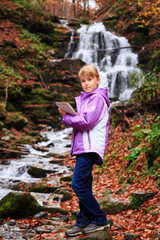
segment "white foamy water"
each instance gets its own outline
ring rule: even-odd
[[[82,60],[86,63],[95,65],[98,69],[100,74],[101,82],[100,87],[107,87],[109,92],[109,97],[111,98],[118,97],[122,101],[128,100],[130,97],[134,89],[130,85],[130,75],[134,69],[140,70],[137,68],[138,60],[138,55],[132,51],[132,49],[126,38],[118,36],[106,30],[103,23],[95,23],[90,25],[82,25],[77,31],[80,35],[79,43],[75,51],[74,45],[73,34],[72,34],[70,42],[68,46],[68,51],[64,57],[78,58]]]
[[[24,155],[20,158],[22,159],[11,160],[9,165],[0,165],[0,199],[4,196],[9,192],[12,191],[8,188],[15,183],[25,182],[30,183],[40,181],[38,180],[40,179],[31,177],[27,172],[29,166],[35,166],[42,169],[51,170],[55,171],[59,173],[65,173],[65,174],[69,173],[69,171],[67,167],[62,165],[54,164],[49,163],[50,160],[53,160],[53,157],[48,157],[47,154],[52,153],[58,154],[62,154],[66,152],[69,152],[70,148],[69,146],[71,142],[71,140],[65,139],[71,134],[72,130],[71,128],[66,128],[65,130],[59,131],[55,131],[51,128],[49,128],[49,129],[41,133],[45,138],[46,136],[47,141],[41,142],[37,144],[39,146],[46,147],[48,151],[44,152],[36,150],[31,146],[29,145],[25,145],[29,152],[28,155]],[[40,193],[39,196],[41,196]]]

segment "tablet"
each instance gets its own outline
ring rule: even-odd
[[[67,102],[55,102],[57,106],[67,113],[71,115],[75,115],[73,116],[79,115],[77,113],[71,105]]]

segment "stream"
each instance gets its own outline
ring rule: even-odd
[[[22,182],[31,183],[38,182],[39,180],[38,178],[34,178],[30,176],[27,172],[29,166],[35,166],[47,170],[52,170],[56,172],[68,175],[70,174],[70,170],[65,166],[57,164],[49,163],[49,161],[53,160],[53,156],[49,157],[48,153],[63,154],[69,152],[71,140],[66,139],[72,132],[72,128],[67,128],[63,130],[55,132],[50,126],[40,134],[47,139],[47,141],[39,142],[36,146],[42,147],[46,147],[48,151],[43,152],[35,149],[29,145],[23,145],[28,151],[28,155],[22,155],[20,159],[11,160],[8,164],[4,165],[0,165],[0,199],[4,197],[7,193],[11,191],[10,188],[12,185],[17,184]],[[34,193],[34,196],[40,204],[50,196],[50,194],[46,194]],[[48,182],[53,184],[57,182],[53,180],[52,182]]]

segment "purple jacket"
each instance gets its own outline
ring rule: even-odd
[[[102,165],[104,156],[106,149],[108,140],[109,124],[109,110],[108,108],[110,104],[108,99],[107,88],[98,88],[91,93],[81,92],[80,96],[76,97],[77,108],[79,115],[77,116],[73,116],[69,114],[65,114],[63,117],[63,122],[67,125],[73,127],[72,139],[71,146],[71,155],[75,155],[84,153],[93,152],[97,153],[100,156],[97,160],[96,164]]]

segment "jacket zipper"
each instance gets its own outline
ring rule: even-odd
[[[87,130],[87,133],[89,145],[89,151],[91,148],[91,142],[89,132],[89,130]]]

